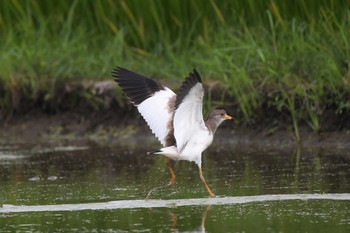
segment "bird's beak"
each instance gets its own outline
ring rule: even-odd
[[[228,120],[232,120],[233,118],[233,117],[226,114],[225,113],[225,118]]]

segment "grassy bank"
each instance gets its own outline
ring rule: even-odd
[[[267,111],[276,115],[285,114],[298,139],[298,127],[300,123],[307,124],[315,132],[323,128],[321,119],[326,113],[346,117],[350,110],[350,2],[345,0],[275,1],[270,0],[256,1],[193,0],[189,1],[139,1],[135,0],[123,1],[75,1],[13,0],[0,2],[0,99],[1,115],[7,115],[11,112],[21,112],[21,105],[28,103],[25,99],[37,104],[36,99],[41,98],[40,103],[56,99],[57,88],[68,82],[109,79],[111,70],[116,64],[164,80],[181,80],[194,66],[200,71],[205,81],[219,80],[226,88],[225,97],[232,101],[228,104],[240,117],[242,122],[249,124],[256,124],[264,114],[258,114]],[[206,107],[215,107],[221,103],[208,100]],[[91,93],[80,97],[89,100]]]

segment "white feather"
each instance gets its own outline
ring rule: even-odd
[[[198,133],[202,132],[203,134],[207,134],[207,129],[204,122],[202,112],[202,102],[204,94],[202,83],[198,83],[193,86],[189,92],[175,111],[174,118],[174,134],[176,141],[178,150],[181,155],[184,149],[189,141],[199,136]],[[200,157],[201,153],[206,147],[202,151],[198,152]]]
[[[169,130],[168,126],[172,120],[173,114],[173,109],[170,109],[169,102],[175,98],[176,94],[169,88],[165,87],[165,90],[161,90],[157,92],[151,97],[150,97],[137,106],[138,110],[145,120],[149,126],[151,130],[159,140],[164,147],[165,145],[165,138],[167,135]]]

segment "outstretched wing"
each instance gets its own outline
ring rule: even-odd
[[[176,141],[178,151],[181,151],[185,147],[187,142],[191,138],[191,133],[200,128],[206,127],[205,126],[202,113],[202,104],[204,93],[201,77],[195,69],[189,75],[184,81],[181,86],[179,94],[176,99],[175,107],[174,120],[174,134]]]
[[[176,94],[170,89],[151,79],[136,73],[120,67],[116,67],[112,72],[114,79],[119,85],[126,96],[136,107],[147,123],[151,130],[162,144],[164,146],[170,146],[176,144],[173,135],[173,119]]]

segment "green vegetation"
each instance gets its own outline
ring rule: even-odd
[[[345,0],[275,1],[271,0],[253,1],[197,0],[187,1],[147,0],[91,1],[6,0],[0,2],[0,106],[4,114],[14,108],[21,96],[35,100],[41,92],[45,92],[44,101],[55,98],[54,91],[58,84],[70,81],[91,79],[100,80],[109,78],[111,69],[117,65],[126,67],[148,75],[155,75],[162,79],[181,80],[195,66],[206,80],[219,80],[224,83],[243,122],[256,122],[255,112],[259,109],[280,113],[287,113],[297,138],[299,122],[307,123],[315,132],[321,128],[320,117],[328,110],[337,115],[349,112],[350,106],[350,2]]]

